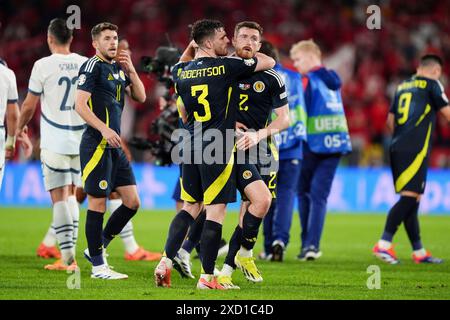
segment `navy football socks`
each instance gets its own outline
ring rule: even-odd
[[[113,212],[108,221],[103,232],[103,244],[105,248],[107,247],[114,237],[120,233],[125,226],[131,219],[135,215],[137,211],[129,208],[122,204],[122,205]]]
[[[89,252],[90,257],[93,265],[96,266],[103,264],[102,251],[103,246],[102,237],[103,217],[104,213],[88,210],[87,213],[85,229]]]
[[[252,214],[247,210],[243,218],[242,236],[242,240],[241,244],[244,248],[248,250],[252,250],[256,242],[260,226],[262,222],[262,218],[257,217]]]
[[[165,250],[166,256],[171,259],[172,259],[176,256],[177,252],[180,248],[184,239],[185,238],[189,228],[193,223],[195,221],[193,217],[185,210],[181,210],[174,218],[169,228],[168,237],[166,241]]]
[[[387,218],[385,227],[384,232],[381,238],[383,240],[391,242],[397,230],[400,225],[405,219],[414,209],[416,205],[417,201],[415,197],[401,196],[397,203],[390,210]]]

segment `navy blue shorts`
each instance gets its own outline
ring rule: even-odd
[[[80,158],[82,175],[83,187],[86,193],[95,197],[107,197],[118,187],[132,185],[136,185],[136,181],[130,164],[123,150],[119,148],[111,148],[101,143],[97,146],[88,145],[82,142],[80,146]]]
[[[224,155],[225,163],[205,164],[182,164],[181,195],[181,199],[192,203],[203,201],[205,205],[232,203],[236,201],[236,177],[234,161],[234,154],[230,155]]]
[[[398,193],[405,191],[409,191],[423,194],[425,189],[428,166],[428,157],[422,158],[418,158],[418,153],[398,152],[390,151],[390,160],[391,170],[394,182],[395,190]],[[411,166],[414,162],[417,166]],[[416,160],[417,159],[421,160],[421,162]]]
[[[237,187],[241,195],[242,200],[248,200],[246,196],[244,191],[246,187],[254,181],[261,180],[265,183],[272,195],[272,198],[276,198],[277,172],[278,171],[273,171],[267,172],[270,174],[262,174],[262,166],[254,164],[236,164],[236,175]]]

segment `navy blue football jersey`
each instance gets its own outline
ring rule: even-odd
[[[255,69],[257,63],[256,58],[248,59],[243,59],[235,57],[222,57],[218,58],[204,57],[188,62],[181,62],[175,65],[172,71],[173,78],[174,78],[176,91],[182,101],[187,113],[187,122],[184,126],[191,132],[192,138],[202,140],[201,149],[211,142],[203,140],[204,133],[209,129],[217,129],[225,136],[227,129],[234,130],[235,124],[236,104],[232,101],[235,94],[233,87],[238,78],[249,76]],[[201,130],[195,130],[194,128],[201,126]],[[192,147],[196,148],[197,144]]]
[[[120,131],[121,115],[124,107],[125,89],[130,84],[130,80],[117,62],[109,63],[103,60],[99,56],[94,56],[82,65],[79,72],[78,83],[78,89],[85,91],[90,92],[91,96],[88,102],[89,106],[95,115],[109,127],[120,135]],[[94,138],[97,142],[101,141],[102,137],[101,133],[92,127],[88,126],[85,133]]]
[[[427,145],[426,151],[428,153],[431,146],[430,139],[434,126],[437,112],[443,107],[449,104],[443,88],[439,81],[419,76],[414,76],[403,82],[398,87],[390,111],[395,117],[394,133],[391,145],[391,151],[414,152],[420,153]]]
[[[270,123],[272,110],[288,104],[287,95],[284,82],[280,75],[272,69],[264,71],[256,72],[249,77],[239,80],[236,85],[238,94],[238,109],[236,121],[244,124],[247,128],[257,130],[264,128]]]

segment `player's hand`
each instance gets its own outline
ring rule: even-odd
[[[199,48],[198,44],[194,41],[196,40],[191,40],[190,46],[196,50]]]
[[[124,71],[129,75],[131,73],[136,73],[136,71],[133,64],[129,53],[125,51],[121,51],[119,55],[119,62]]]
[[[237,143],[237,148],[240,150],[246,150],[258,144],[260,140],[260,136],[258,132],[252,131],[246,131],[248,132],[243,132]]]
[[[8,161],[9,160],[13,159],[15,152],[15,147],[16,141],[15,136],[13,136],[7,135],[7,138],[5,144],[5,157]]]
[[[109,145],[115,148],[119,148],[121,145],[121,139],[119,135],[113,130],[111,128],[105,127],[101,132],[102,135],[106,140]]]
[[[14,156],[15,152],[15,148],[13,147],[6,147],[5,150],[5,159],[10,160],[12,160]]]
[[[235,125],[236,130],[239,135],[248,130],[248,128],[242,123],[236,121],[236,127]]]
[[[32,154],[33,148],[33,146],[26,132],[27,132],[27,130],[23,130],[22,133],[17,136],[17,140],[19,141],[24,153],[25,158],[29,158]]]

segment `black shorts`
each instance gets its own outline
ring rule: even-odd
[[[391,151],[390,154],[391,169],[394,182],[395,190],[398,194],[402,191],[409,191],[423,194],[425,189],[428,164],[428,156],[423,157],[420,153],[400,152]]]
[[[264,166],[253,164],[237,164],[236,167],[236,173],[237,187],[241,195],[242,201],[247,201],[248,199],[246,196],[244,191],[246,187],[254,181],[261,180],[265,183],[272,195],[272,199],[276,199],[277,171],[263,171]]]
[[[234,160],[234,153],[225,164],[183,164],[182,170],[181,191],[181,199],[190,202],[198,202],[203,201],[205,205],[225,203],[231,203],[236,201],[236,180]]]
[[[106,147],[102,144],[92,147],[82,143],[80,146],[80,158],[82,175],[83,187],[87,194],[97,197],[108,197],[112,191],[121,186],[136,185],[135,178],[131,166],[122,149],[118,148],[112,148]]]

